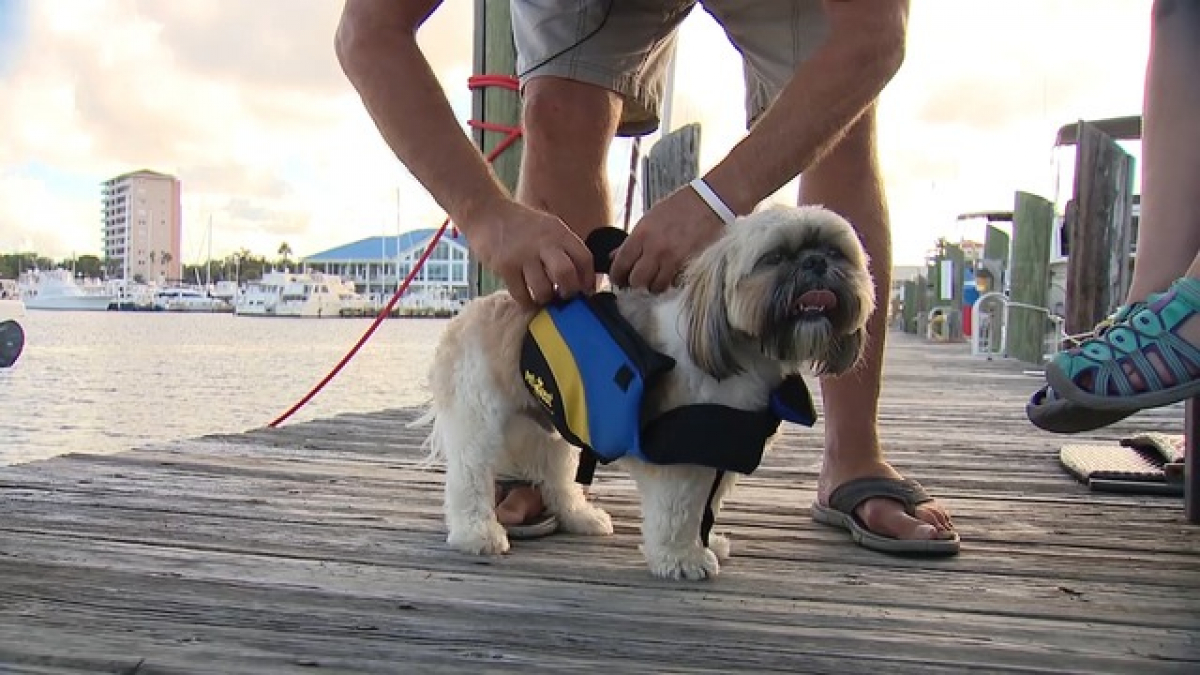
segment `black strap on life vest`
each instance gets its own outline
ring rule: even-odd
[[[700,529],[700,538],[703,545],[707,548],[709,545],[709,537],[713,526],[715,522],[715,513],[713,507],[713,501],[726,472],[718,468],[706,502]]]

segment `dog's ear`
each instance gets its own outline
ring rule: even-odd
[[[818,374],[835,376],[842,375],[851,371],[857,366],[863,355],[868,341],[868,336],[865,329],[861,328],[849,334],[832,339],[830,348],[823,359],[818,365]]]
[[[689,356],[700,369],[718,380],[738,374],[742,371],[736,362],[733,347],[733,330],[729,320],[725,296],[727,265],[726,257],[714,250],[722,244],[718,243],[696,259],[689,265],[683,291],[685,309],[688,313],[685,340]]]

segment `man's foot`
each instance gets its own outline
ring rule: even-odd
[[[554,514],[547,511],[539,489],[525,481],[498,481],[496,490],[497,505],[495,510],[496,518],[512,539],[534,539],[550,535],[559,530],[560,522]]]
[[[510,486],[499,484],[497,492],[498,503],[496,507],[496,516],[500,523],[506,527],[521,525],[541,514],[545,507],[539,490],[534,486],[527,484],[518,484]]]
[[[885,462],[864,467],[839,469],[827,464],[820,477],[818,487],[818,504],[823,507],[837,507],[831,501],[838,489],[857,481],[859,485],[867,484],[861,479],[884,479],[880,482],[899,486],[894,496],[877,496],[864,499],[853,508],[853,518],[859,526],[870,533],[886,539],[917,542],[957,542],[957,536],[949,512],[935,500],[926,497],[918,486],[911,487],[897,471]],[[908,508],[902,498],[910,501]]]

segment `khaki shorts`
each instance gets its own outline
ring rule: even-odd
[[[658,126],[666,73],[675,45],[677,27],[697,3],[693,0],[512,0],[511,7],[517,56],[516,67],[522,86],[535,77],[553,76],[594,84],[622,94],[625,100],[619,135],[634,136],[652,133]],[[705,0],[700,4],[720,23],[743,58],[746,88],[747,127],[774,101],[799,64],[817,48],[825,34],[826,24],[820,0]]]

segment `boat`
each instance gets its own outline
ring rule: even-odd
[[[20,291],[15,280],[7,279],[0,279],[0,321],[13,320],[24,316],[26,308],[24,303],[20,296]]]
[[[265,316],[327,318],[369,312],[369,303],[366,298],[357,292],[353,283],[339,276],[320,272],[293,273],[272,271],[265,274],[261,280],[248,282],[245,289],[236,299],[235,314],[242,316]]]
[[[284,286],[274,312],[275,316],[307,317],[324,318],[341,316],[345,312],[364,312],[368,306],[367,299],[357,292],[353,283],[343,279],[339,276],[317,272],[296,275]]]
[[[234,307],[223,300],[209,295],[198,289],[180,286],[173,286],[155,291],[153,304],[155,308],[161,311],[184,312],[216,313],[232,311]]]
[[[285,287],[291,283],[298,275],[287,272],[281,272],[271,271],[264,274],[262,278],[247,282],[244,290],[237,296],[235,304],[235,315],[242,316],[274,316],[275,312]]]
[[[97,282],[84,281],[82,285],[76,281],[69,270],[62,269],[36,270],[23,274],[18,284],[21,291],[21,298],[27,310],[94,311],[106,311],[116,298]]]

